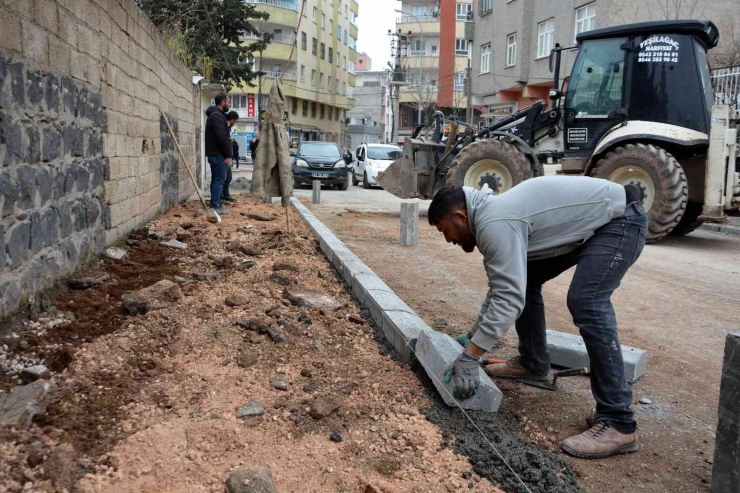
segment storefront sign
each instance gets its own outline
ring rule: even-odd
[[[255,94],[247,94],[247,118],[254,118],[256,114],[256,105]]]

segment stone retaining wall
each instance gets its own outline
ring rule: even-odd
[[[192,83],[192,74],[169,50],[148,18],[129,0],[0,0],[0,259],[0,318],[10,314],[36,291],[49,287],[103,248],[195,192],[159,110],[164,111],[190,164],[194,161],[200,94]]]

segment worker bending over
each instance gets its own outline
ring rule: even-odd
[[[493,377],[519,379],[547,380],[550,368],[542,285],[572,267],[577,266],[567,297],[567,306],[584,340],[591,363],[591,389],[597,404],[593,428],[563,441],[562,448],[569,454],[584,458],[600,458],[637,450],[636,423],[631,408],[632,392],[626,380],[614,309],[610,297],[628,270],[639,257],[645,244],[648,225],[646,214],[637,196],[638,190],[604,180],[585,177],[540,177],[523,182],[504,194],[495,197],[486,185],[482,190],[452,186],[445,187],[437,193],[429,208],[429,222],[444,234],[446,240],[471,254],[477,246],[483,255],[490,288],[471,331],[458,339],[467,347],[454,364],[455,393],[460,398],[470,398],[478,388],[479,358],[501,340],[514,323],[519,339],[519,356],[501,364],[487,366],[486,372]]]

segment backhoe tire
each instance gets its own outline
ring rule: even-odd
[[[606,179],[623,185],[632,184],[638,187],[642,192],[641,199],[648,214],[649,228],[647,235],[648,242],[654,242],[664,237],[677,227],[684,215],[688,200],[688,183],[683,169],[673,156],[661,148],[650,144],[641,144],[637,143],[615,148],[597,162],[590,174],[593,177]]]
[[[702,213],[704,204],[700,202],[689,201],[687,205],[686,210],[679,224],[671,231],[670,235],[675,236],[684,236],[690,234],[701,226],[705,222],[698,219]]]
[[[449,168],[446,181],[446,185],[468,186],[479,190],[486,182],[496,195],[507,191],[532,176],[531,164],[527,157],[519,150],[509,143],[493,139],[484,139],[472,143],[462,149],[457,155]]]

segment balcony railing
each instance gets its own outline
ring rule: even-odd
[[[298,3],[286,0],[244,0],[248,3],[262,4],[282,8],[292,10],[296,12],[300,11]]]
[[[264,78],[278,78],[282,77],[284,81],[285,80],[292,81],[297,81],[296,74],[292,73],[287,73],[268,71],[263,71],[262,73]]]
[[[440,17],[437,15],[431,14],[431,15],[402,16],[397,18],[396,23],[406,23],[417,22],[417,20],[423,22],[440,22]]]
[[[436,57],[440,56],[438,51],[424,50],[410,50],[409,52],[409,56],[414,57],[426,56],[429,57]]]
[[[294,43],[294,38],[286,36],[278,35],[271,35],[271,41],[273,42],[291,45]],[[262,36],[258,36],[250,33],[250,34],[242,36],[242,40],[260,40]]]

